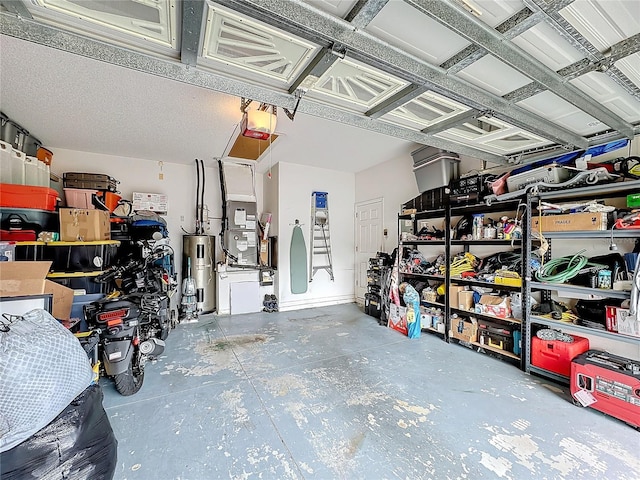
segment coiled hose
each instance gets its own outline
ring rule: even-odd
[[[582,254],[586,250],[582,250],[572,256],[560,257],[549,261],[542,266],[536,273],[536,278],[541,281],[552,283],[564,283],[576,276],[588,263],[588,258]]]

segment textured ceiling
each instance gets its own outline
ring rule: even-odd
[[[0,109],[55,151],[56,147],[66,149],[169,162],[191,164],[195,158],[209,159],[222,156],[241,117],[239,98],[171,80],[94,60],[3,35],[0,40]],[[270,158],[263,159],[260,168],[265,169],[268,162],[284,161],[350,172],[356,172],[392,158],[408,154],[416,144],[299,113],[292,122],[280,111],[277,130],[280,134]]]

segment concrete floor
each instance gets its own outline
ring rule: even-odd
[[[620,421],[591,410],[573,406],[564,387],[524,373],[509,364],[426,334],[413,341],[377,323],[352,304],[280,313],[264,313],[230,317],[202,316],[197,323],[181,324],[169,336],[164,356],[147,366],[144,387],[134,397],[119,397],[110,381],[104,379],[105,405],[119,444],[115,479],[194,480],[219,479],[456,479],[498,478],[509,479],[640,479],[640,433]]]

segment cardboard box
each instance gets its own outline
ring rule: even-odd
[[[263,265],[268,265],[269,258],[268,257],[268,240],[264,239],[260,239],[260,255],[259,253],[260,260],[260,264]]]
[[[465,287],[463,286],[454,285],[450,285],[448,289],[449,301],[449,305],[453,306],[453,307],[457,308],[459,301],[458,296],[460,292],[465,290]]]
[[[451,318],[451,325],[450,336],[459,340],[467,342],[473,342],[477,341],[477,334],[478,328],[476,319],[472,317],[468,319],[461,317]]]
[[[605,314],[606,322],[606,327],[607,331],[617,333],[618,331],[618,315],[617,310],[621,307],[611,306],[606,306],[606,316]],[[628,309],[627,312],[628,315]]]
[[[476,307],[476,312],[491,315],[501,318],[507,318],[511,317],[510,297],[502,297],[495,295],[482,295]]]
[[[78,209],[62,208],[59,210],[60,224],[60,241],[97,241],[110,240],[111,231],[110,227],[109,212],[101,210]]]
[[[389,304],[389,310],[388,327],[398,331],[406,335],[408,334],[406,319],[406,307],[401,307],[393,303]]]
[[[532,218],[532,231],[538,231],[540,221],[542,224],[542,232],[573,231],[584,231],[607,230],[608,222],[608,215],[604,212],[596,212],[594,213],[575,213],[571,214],[539,216],[535,214]]]
[[[46,279],[52,262],[28,261],[15,261],[13,262],[3,262],[0,278],[0,297],[13,297],[44,294],[49,293],[53,294],[52,316],[60,320],[69,320],[73,299],[73,290]]]
[[[468,311],[473,309],[474,306],[473,297],[474,292],[470,290],[465,290],[458,292],[458,299],[457,308]]]
[[[615,322],[617,327],[617,332],[620,334],[636,337],[640,337],[640,319],[636,316],[633,317],[629,316],[629,310],[622,308],[616,308]],[[607,312],[608,312],[611,307],[607,307]],[[609,322],[607,319],[607,326]]]

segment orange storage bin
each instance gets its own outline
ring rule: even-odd
[[[58,198],[58,194],[56,190],[46,187],[27,185],[10,184],[2,183],[0,186],[0,207],[5,208],[22,208],[54,211],[57,205]]]
[[[43,147],[39,147],[36,153],[36,158],[41,161],[50,166],[52,162],[53,154],[51,151]]]

